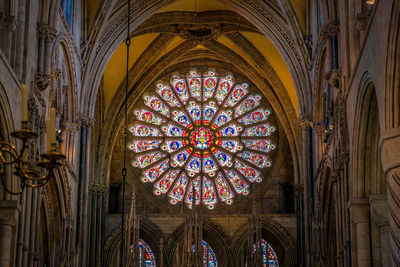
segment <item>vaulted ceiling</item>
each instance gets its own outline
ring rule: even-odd
[[[153,90],[158,79],[168,80],[173,72],[177,71],[184,75],[189,68],[197,68],[203,71],[213,66],[222,73],[228,71],[259,89],[269,103],[274,113],[279,131],[279,142],[276,163],[269,175],[271,178],[260,187],[260,194],[264,197],[275,192],[275,185],[288,180],[295,181],[299,174],[299,162],[302,153],[298,141],[301,135],[298,125],[298,118],[310,101],[306,91],[309,81],[307,67],[308,57],[303,38],[303,31],[307,24],[305,20],[306,0],[277,0],[273,1],[253,0],[182,0],[175,1],[165,0],[141,1],[132,1],[131,38],[128,83],[128,110],[133,109],[143,102],[142,95]],[[88,20],[93,41],[92,52],[87,53],[90,62],[87,69],[89,86],[97,95],[98,84],[102,89],[102,98],[103,122],[99,130],[99,163],[102,168],[98,170],[100,178],[114,185],[120,182],[121,157],[123,149],[123,136],[122,132],[125,92],[126,48],[124,40],[126,35],[127,9],[126,1],[105,1],[91,0],[87,9],[91,9]],[[147,184],[140,184],[139,189],[151,193],[152,187]],[[131,169],[128,174],[137,178],[140,174],[137,170]],[[128,117],[128,123],[132,122],[134,114],[130,111]],[[236,203],[245,210],[247,202]],[[250,7],[260,13],[250,13],[246,8]]]
[[[130,52],[130,68],[134,67],[139,64],[146,69],[159,64],[168,55],[185,47],[185,54],[198,54],[197,58],[201,57],[230,62],[240,69],[245,65],[252,69],[261,77],[266,77],[270,85],[288,96],[295,114],[299,115],[299,104],[294,82],[289,69],[283,58],[274,44],[247,20],[223,3],[216,0],[179,0],[160,10],[156,14],[140,25],[135,25]],[[126,46],[123,42],[115,51],[105,68],[103,77],[104,83],[104,101],[107,109],[125,77]],[[292,0],[291,3],[301,25],[304,29],[306,24],[305,17],[306,5],[304,0]],[[93,0],[90,3],[90,9],[95,11],[99,1]],[[94,11],[89,13],[89,22],[93,21]],[[279,11],[279,5],[275,3],[275,8]],[[180,60],[175,58],[173,60],[177,62]],[[224,55],[221,51],[226,51]]]

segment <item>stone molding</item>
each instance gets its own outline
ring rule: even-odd
[[[370,207],[369,200],[365,198],[354,198],[349,200],[348,205],[349,210],[350,208],[350,214],[351,218],[355,224],[362,223],[369,223],[370,217]]]
[[[388,200],[387,196],[383,194],[378,194],[380,195],[370,195],[369,198],[370,205],[371,211],[371,215],[372,221],[376,223],[380,228],[383,227],[389,226],[389,219],[388,204]]]
[[[380,142],[379,149],[381,153],[382,161],[382,166],[386,175],[393,169],[400,167],[400,128],[396,128],[398,129],[393,129],[385,131],[381,133],[381,138]]]
[[[1,200],[0,203],[0,225],[8,225],[14,228],[17,224],[18,220],[17,221],[19,210],[18,202],[14,200]]]

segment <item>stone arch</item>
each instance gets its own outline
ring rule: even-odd
[[[38,225],[40,235],[37,237],[38,243],[37,248],[40,252],[43,248],[47,258],[41,258],[40,261],[47,262],[51,265],[60,265],[67,266],[72,264],[73,260],[70,253],[75,250],[73,245],[74,237],[74,220],[71,208],[71,189],[68,182],[67,172],[64,170],[56,170],[53,178],[47,183],[46,187],[41,190],[42,194],[38,199],[38,217],[36,222],[31,222]]]
[[[0,140],[4,142],[11,142],[11,134],[14,130],[14,121],[13,114],[11,111],[11,103],[10,103],[6,92],[2,84],[0,84]],[[14,188],[17,188],[17,184],[15,182],[16,179],[12,179],[12,171],[11,166],[4,166],[6,173],[5,177],[8,178],[6,182],[9,186],[10,190],[14,191]],[[2,184],[0,184],[0,200],[10,199],[12,197],[7,193],[6,193],[4,189]]]
[[[143,92],[154,85],[155,81],[175,71],[186,71],[193,61],[198,61],[198,67],[212,66],[224,71],[230,71],[238,74],[253,84],[262,91],[265,88],[263,92],[273,108],[277,118],[283,124],[287,126],[282,128],[288,139],[292,156],[293,165],[294,169],[295,181],[299,180],[299,158],[301,153],[298,151],[297,136],[298,132],[294,125],[291,124],[293,119],[285,114],[283,104],[274,96],[272,87],[260,77],[259,77],[253,68],[246,66],[242,66],[248,70],[245,74],[240,68],[234,66],[225,60],[218,58],[212,58],[205,61],[202,54],[198,59],[197,55],[190,55],[179,62],[173,64],[169,64],[168,57],[166,58],[154,68],[150,68],[147,72],[133,79],[128,98],[128,110],[130,110],[140,98]],[[101,149],[100,155],[105,155],[98,161],[103,168],[99,174],[104,183],[108,185],[109,175],[109,170],[111,162],[112,153],[107,153],[113,150],[115,142],[118,136],[115,130],[120,128],[123,122],[123,108],[122,108],[124,96],[124,90],[118,90],[111,103],[105,119],[105,130],[102,134],[101,140],[106,140]],[[187,49],[185,44],[182,49]],[[122,88],[124,81],[119,87]],[[174,54],[169,56],[173,58]]]
[[[354,237],[354,245],[352,251],[353,260],[357,261],[359,265],[368,264],[374,265],[379,264],[383,264],[388,262],[387,256],[382,254],[382,247],[385,247],[388,240],[388,234],[385,238],[384,228],[380,228],[388,221],[387,215],[386,179],[383,172],[381,156],[379,149],[381,119],[374,82],[370,79],[369,75],[366,71],[362,76],[357,96],[356,110],[353,128],[354,130],[352,139],[351,156],[351,161],[352,171],[349,185],[351,198],[349,202],[350,214],[353,223],[351,226],[356,233]]]
[[[322,202],[321,205],[321,218],[320,218],[322,227],[321,232],[321,251],[326,255],[320,255],[320,261],[325,263],[328,266],[333,266],[337,265],[337,252],[338,242],[337,237],[338,225],[338,220],[337,216],[339,216],[338,207],[339,203],[337,193],[338,190],[336,181],[337,177],[334,177],[332,166],[325,166],[323,173],[324,187],[321,193]]]
[[[277,47],[292,72],[292,74],[298,95],[301,114],[310,106],[311,102],[308,90],[310,86],[308,72],[305,66],[307,59],[305,44],[293,38],[291,33],[286,32],[287,25],[276,11],[264,2],[240,1],[224,0],[223,2],[234,9],[240,14],[248,18],[264,35],[268,36]],[[88,51],[87,58],[88,65],[83,76],[86,83],[82,86],[88,90],[82,90],[88,94],[82,95],[83,103],[89,103],[89,105],[81,106],[81,111],[90,116],[94,111],[96,97],[100,79],[108,60],[111,56],[110,52],[115,50],[125,37],[124,31],[126,23],[127,11],[122,4],[117,11],[113,13],[113,17],[105,17],[101,24],[101,30],[93,33],[92,39],[96,38],[99,44],[93,47],[93,50]],[[174,1],[145,1],[144,3],[137,1],[132,8],[135,12],[131,17],[133,21],[132,25],[139,25],[158,10]],[[105,3],[104,7],[111,7]]]
[[[55,1],[51,0],[43,0],[39,2],[41,6],[40,13],[40,22],[50,25],[54,27],[56,24],[57,19],[59,12],[58,14],[58,9],[60,5],[60,0]]]
[[[51,56],[51,70],[50,93],[49,106],[55,106],[58,120],[58,124],[57,128],[62,130],[61,135],[63,142],[60,144],[61,152],[65,154],[70,167],[76,167],[78,158],[76,149],[77,145],[76,134],[78,130],[78,126],[77,122],[78,116],[78,101],[77,92],[78,88],[77,81],[78,77],[77,76],[73,50],[71,41],[65,33],[57,36],[52,47]]]
[[[390,236],[392,256],[392,265],[400,265],[400,225],[399,221],[400,207],[399,201],[400,183],[400,157],[399,153],[400,149],[400,94],[399,90],[400,84],[400,28],[400,20],[399,16],[400,10],[400,3],[394,0],[391,9],[389,29],[385,76],[385,84],[382,91],[383,107],[381,125],[382,135],[380,148],[382,157],[383,168],[385,172],[387,182],[389,214],[389,219],[391,230]]]
[[[52,90],[59,90],[63,88],[56,88],[55,80],[56,80],[58,75],[64,75],[67,77],[61,77],[65,82],[60,86],[69,86],[65,101],[68,104],[65,108],[64,120],[74,122],[77,118],[77,111],[78,107],[77,96],[77,76],[75,62],[73,55],[72,45],[67,35],[64,33],[57,36],[52,47],[51,56],[51,71],[53,75],[53,79],[51,87]],[[60,65],[65,65],[65,70],[59,70]],[[59,71],[64,71],[64,73],[56,73]],[[63,105],[65,103],[56,103],[59,105]],[[61,50],[62,52],[58,51]]]
[[[315,74],[314,95],[314,113],[315,121],[320,123],[323,119],[324,115],[324,109],[323,104],[324,106],[323,95],[325,78],[325,74],[327,55],[327,48],[324,46],[317,59],[316,68],[318,68],[317,72]]]
[[[400,5],[397,1],[393,1],[393,4],[390,22],[388,44],[387,49],[388,53],[387,53],[385,77],[385,88],[384,98],[386,103],[384,112],[385,116],[385,120],[381,124],[383,130],[400,127],[400,93],[398,88],[400,87],[400,76],[399,72],[400,66],[400,21],[399,17],[400,9]]]
[[[150,247],[154,254],[157,266],[159,266],[162,252],[165,260],[165,255],[167,255],[167,250],[164,246],[164,251],[161,252],[159,245],[162,237],[164,241],[163,234],[160,228],[145,217],[140,217],[140,231],[139,238],[144,240]],[[119,266],[119,259],[121,236],[121,227],[117,226],[111,233],[107,238],[103,249],[104,253],[104,261],[105,266]]]
[[[351,185],[352,197],[360,198],[367,197],[372,194],[382,194],[386,193],[386,183],[383,175],[381,159],[381,155],[379,154],[380,126],[378,105],[374,83],[369,78],[368,73],[365,73],[361,81],[360,88],[357,98],[359,100],[356,105],[356,109],[353,139],[353,158],[352,156],[353,172]]]
[[[290,234],[277,222],[272,218],[262,217],[261,223],[262,231],[262,236],[267,242],[271,244],[276,253],[279,262],[279,266],[286,267],[295,266],[296,258],[296,251],[295,246]],[[241,266],[241,259],[243,252],[247,249],[248,245],[247,243],[248,227],[246,223],[236,232],[232,239],[231,246],[231,254],[233,258],[232,261],[232,266]]]
[[[217,260],[219,266],[229,266],[230,259],[229,246],[227,240],[228,240],[228,236],[220,226],[212,221],[203,219],[202,223],[203,231],[203,238],[214,251],[216,255]],[[166,249],[170,253],[166,254],[166,258],[167,262],[171,263],[171,266],[178,266],[177,260],[176,253],[181,251],[183,245],[184,233],[185,224],[183,222],[174,232],[170,238],[168,243],[170,244]]]

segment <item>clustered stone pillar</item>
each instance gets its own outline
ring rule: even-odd
[[[383,194],[378,195],[371,195],[369,199],[370,203],[371,213],[371,218],[374,224],[376,224],[379,230],[379,236],[381,260],[381,266],[390,266],[391,262],[390,234],[389,220],[388,217],[388,205],[387,196]]]
[[[392,266],[400,266],[400,128],[384,131],[381,135],[380,147],[382,160],[382,165],[386,178],[387,184],[388,206],[389,212],[390,234],[392,253]]]
[[[17,201],[8,200],[0,201],[0,266],[10,266],[10,261],[13,254],[14,249],[15,245],[13,241],[13,237],[15,234],[15,229],[18,219],[18,206]]]
[[[370,216],[369,218],[370,210],[369,203],[368,199],[362,198],[357,199],[351,199],[349,202],[349,206],[352,220],[355,225],[356,231],[356,239],[352,242],[356,241],[357,251],[357,258],[358,266],[371,266],[371,258],[370,235]]]
[[[88,247],[87,248],[88,242],[86,239],[88,232],[87,225],[89,216],[88,211],[89,183],[89,179],[90,145],[91,128],[93,125],[93,120],[87,116],[81,115],[80,122],[80,129],[81,133],[80,138],[80,157],[79,166],[78,199],[77,231],[77,245],[79,253],[77,256],[78,266],[85,266],[87,260],[86,255]]]

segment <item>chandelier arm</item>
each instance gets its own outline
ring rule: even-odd
[[[9,189],[6,183],[5,178],[5,173],[4,171],[0,171],[0,179],[3,187],[6,192],[11,195],[17,195],[21,194],[24,188],[24,185],[22,184],[20,184],[19,189],[18,191],[13,191]]]
[[[50,178],[54,176],[54,174],[53,169],[58,166],[59,162],[58,164],[56,161],[47,161],[39,163],[38,166],[41,168],[47,169],[47,171],[48,171],[46,175],[39,175],[38,172],[32,169],[24,167],[24,163],[20,161],[15,165],[16,172],[21,178],[22,181],[31,180],[29,181],[41,182]],[[40,164],[44,164],[41,167]]]
[[[17,163],[21,159],[24,152],[27,147],[26,144],[27,140],[23,139],[23,144],[20,152],[19,154],[15,146],[9,143],[2,141],[0,141],[0,159],[3,164],[8,165]],[[6,160],[5,155],[7,155],[7,154],[11,156],[12,160],[8,161]]]
[[[41,182],[36,184],[29,183],[28,180],[22,180],[23,182],[24,186],[26,186],[30,188],[37,188],[45,186],[49,181],[51,176],[49,176]]]
[[[18,173],[19,173],[22,180],[26,180],[35,181],[37,182],[49,179],[49,178],[52,177],[49,170],[49,173],[45,175],[38,175],[33,171],[28,171],[28,172],[21,169]]]

